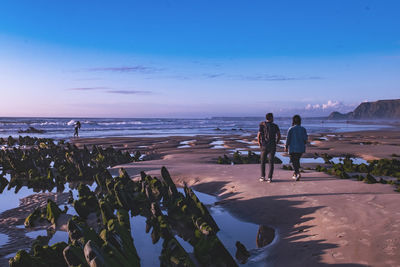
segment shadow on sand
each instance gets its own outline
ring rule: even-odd
[[[285,196],[268,196],[251,199],[243,199],[235,196],[240,192],[232,192],[228,187],[229,182],[219,181],[197,184],[194,188],[198,191],[219,196],[219,200],[216,204],[222,206],[237,218],[260,225],[267,225],[272,227],[277,230],[279,239],[268,247],[266,255],[262,260],[253,264],[248,264],[245,266],[305,266],[309,267],[313,266],[356,267],[365,267],[369,265],[346,263],[328,264],[322,262],[322,256],[331,253],[331,250],[340,246],[338,244],[330,243],[323,239],[319,239],[317,235],[310,234],[310,230],[315,226],[302,224],[314,219],[313,214],[319,209],[323,208],[323,206],[309,207],[304,207],[304,201],[294,200],[289,200],[286,198],[295,197],[301,197],[303,195]],[[254,242],[256,242],[256,236],[254,236]]]

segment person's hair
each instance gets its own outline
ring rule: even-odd
[[[267,121],[271,121],[272,123],[273,119],[273,113],[267,113],[266,115],[266,119]]]
[[[297,125],[301,125],[301,119],[300,115],[294,115],[292,119],[292,126]]]

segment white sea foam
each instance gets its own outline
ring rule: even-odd
[[[128,121],[124,121],[122,122],[100,122],[96,124],[101,125],[107,126],[114,125],[140,125],[144,123],[139,121],[134,121],[130,122]]]

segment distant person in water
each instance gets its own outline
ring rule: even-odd
[[[274,169],[274,161],[276,150],[276,146],[279,142],[281,138],[280,130],[278,126],[273,122],[273,114],[269,112],[266,116],[266,121],[261,122],[259,125],[259,131],[257,137],[258,141],[261,151],[261,177],[258,179],[262,182],[265,181],[272,182],[273,173]],[[269,165],[269,171],[267,181],[265,178],[266,175],[265,170],[265,165],[268,159]]]
[[[79,129],[81,128],[81,124],[80,121],[77,121],[75,124],[75,128],[74,137],[79,137]]]
[[[303,153],[305,153],[306,145],[308,137],[307,132],[305,128],[301,126],[301,117],[298,115],[294,115],[292,121],[292,127],[289,128],[286,141],[285,152],[289,152],[291,162],[292,162],[294,173],[292,178],[296,180],[296,181],[300,180],[301,176],[300,171],[300,159]]]

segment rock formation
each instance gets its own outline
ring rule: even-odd
[[[344,114],[337,112],[333,112],[329,115],[328,119],[337,120],[341,120],[345,119],[349,120],[354,119],[354,120],[367,119],[400,119],[400,98],[395,100],[381,100],[374,102],[365,102],[360,104],[354,111]]]

